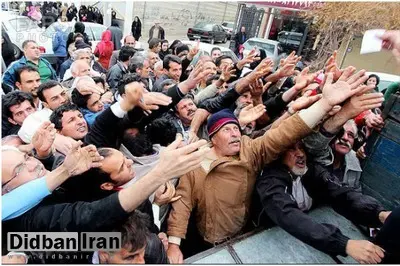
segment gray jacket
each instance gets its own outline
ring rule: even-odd
[[[333,137],[329,138],[325,136],[318,131],[310,135],[303,140],[308,153],[312,155],[315,162],[319,163],[326,166],[332,165],[334,161],[334,155],[332,150],[329,144]],[[360,179],[362,171],[360,164],[355,151],[351,150],[348,154],[345,155],[345,170],[343,179],[343,183],[344,183],[358,191],[362,192],[361,191]]]

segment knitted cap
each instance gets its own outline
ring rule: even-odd
[[[207,128],[210,140],[224,125],[231,123],[238,125],[240,129],[240,127],[239,123],[237,119],[233,113],[228,109],[224,109],[220,111],[210,116],[210,117],[207,123]]]

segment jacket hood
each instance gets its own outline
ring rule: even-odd
[[[101,37],[102,41],[111,41],[112,34],[110,30],[107,30],[103,32]]]
[[[75,32],[75,33],[79,33],[78,32],[83,34],[85,30],[85,25],[81,22],[76,22],[74,26]]]

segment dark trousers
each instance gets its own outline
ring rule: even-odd
[[[376,237],[374,242],[379,246],[385,250],[385,256],[381,263],[388,264],[392,264],[396,263],[396,264],[400,263],[400,207],[396,207],[388,217],[385,222],[381,229],[378,233]]]
[[[62,57],[58,56],[57,58],[56,69],[55,68],[57,76],[59,76],[60,68],[61,64],[66,60],[66,57]]]

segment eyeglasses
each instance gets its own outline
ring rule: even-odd
[[[26,166],[28,161],[34,159],[29,154],[25,154],[24,157],[24,162],[16,166],[15,170],[14,171],[15,173],[12,178],[3,184],[2,183],[2,188],[3,188],[13,180],[18,177],[20,173],[24,170]],[[34,170],[38,176],[42,169],[42,166],[38,161],[37,164]],[[8,191],[10,190],[6,189],[7,192],[10,192]]]

